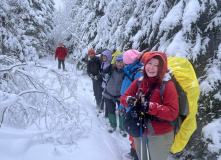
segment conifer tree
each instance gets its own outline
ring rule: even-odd
[[[2,33],[2,52],[1,54],[14,56],[19,58],[22,61],[35,60],[41,57],[46,54],[45,49],[45,45],[48,39],[48,35],[51,31],[53,27],[52,19],[52,15],[54,10],[53,4],[54,4],[53,0],[46,1],[42,0],[40,1],[30,0],[3,0],[1,2],[2,18],[5,22],[5,28],[3,25],[1,35]]]

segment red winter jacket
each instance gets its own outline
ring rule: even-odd
[[[149,107],[148,114],[166,120],[170,121],[175,120],[177,116],[179,111],[179,105],[177,92],[175,87],[172,81],[170,81],[166,84],[163,96],[163,104],[160,94],[160,84],[157,85],[150,99],[150,103]],[[172,126],[166,121],[151,121],[152,125],[153,125],[154,133],[155,135],[160,134],[165,134],[170,132],[173,131],[173,126]],[[131,85],[121,97],[120,100],[121,104],[125,107],[129,107],[126,102],[127,96],[134,96],[135,98],[137,91],[138,93],[138,82],[139,78],[138,77]],[[141,83],[139,88],[142,88],[143,94],[146,94],[154,82],[155,84],[156,82],[156,78],[149,78],[145,75],[144,78],[142,82]],[[164,62],[163,69],[163,77],[165,73],[165,68],[168,65],[164,65],[168,62]],[[150,56],[150,57],[146,62],[151,58],[154,56]],[[147,131],[147,134],[149,134],[149,131]]]
[[[67,55],[67,51],[65,47],[57,47],[56,51],[55,52],[55,60],[58,56],[58,59],[63,60],[65,60],[65,58]]]

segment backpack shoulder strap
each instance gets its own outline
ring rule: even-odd
[[[160,94],[162,102],[163,102],[163,96],[166,84],[170,81],[163,81],[161,86],[160,89]]]
[[[123,75],[127,77],[128,77],[129,80],[133,82],[133,80],[126,74]]]
[[[136,69],[133,73],[132,77],[132,81],[134,81],[134,78],[137,73],[137,72],[142,70],[143,69],[140,68]]]
[[[143,76],[142,76],[138,79],[137,84],[138,90],[142,82],[143,78]]]

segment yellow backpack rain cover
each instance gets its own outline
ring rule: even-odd
[[[123,53],[121,53],[121,52],[117,50],[113,55],[112,53],[112,59],[111,64],[114,64],[116,60],[116,55],[121,54],[123,55]]]
[[[171,148],[171,152],[175,154],[183,150],[190,138],[194,131],[196,130],[197,126],[196,119],[196,115],[198,112],[198,106],[197,102],[200,94],[200,91],[198,81],[196,77],[195,72],[191,64],[187,59],[179,57],[170,57],[166,60],[168,60],[168,69],[174,76],[176,80],[187,94],[187,98],[189,107],[189,113],[186,117],[184,121],[182,123],[179,131],[175,136],[174,142]]]

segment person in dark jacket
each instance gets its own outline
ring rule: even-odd
[[[135,97],[138,97],[137,102],[134,109],[143,114],[147,118],[144,118],[144,122],[147,127],[143,133],[142,138],[142,144],[141,141],[141,137],[134,137],[136,149],[137,154],[139,158],[143,157],[143,160],[148,160],[147,153],[149,150],[150,160],[166,160],[170,151],[170,149],[173,143],[174,137],[173,126],[167,121],[173,121],[178,115],[179,109],[179,105],[177,92],[173,82],[171,80],[166,84],[163,96],[163,100],[160,94],[160,88],[162,84],[162,80],[167,70],[167,59],[166,54],[156,51],[151,52],[146,52],[142,57],[142,61],[144,65],[143,73],[143,77],[135,80],[121,97],[120,100],[121,104],[126,108],[134,106]],[[138,90],[141,91],[141,95],[136,96]],[[146,145],[146,135],[148,139],[148,145]],[[138,87],[138,81],[140,82]]]
[[[64,47],[62,42],[59,42],[59,48],[58,46],[55,52],[55,61],[57,57],[58,59],[58,69],[61,69],[61,63],[63,67],[64,72],[65,70],[65,58],[67,55],[67,51],[65,47]]]
[[[105,97],[106,107],[107,107],[108,117],[110,124],[111,127],[109,131],[111,133],[115,131],[117,126],[116,115],[115,110],[116,112],[116,103],[117,103],[119,107],[120,103],[120,91],[124,76],[124,72],[123,74],[122,69],[124,66],[123,59],[123,55],[121,54],[117,55],[116,56],[116,60],[114,64],[107,67],[102,71],[102,74],[105,75],[106,80],[106,85],[103,96]],[[120,130],[123,130],[121,123],[120,125]]]
[[[103,90],[102,85],[102,77],[99,71],[100,71],[101,66],[101,62],[102,63],[100,58],[96,57],[96,54],[94,50],[92,49],[91,49],[88,51],[88,55],[90,59],[88,62],[87,67],[87,74],[91,77],[93,84],[93,89],[96,102],[97,107],[99,108],[100,106],[102,95]]]

